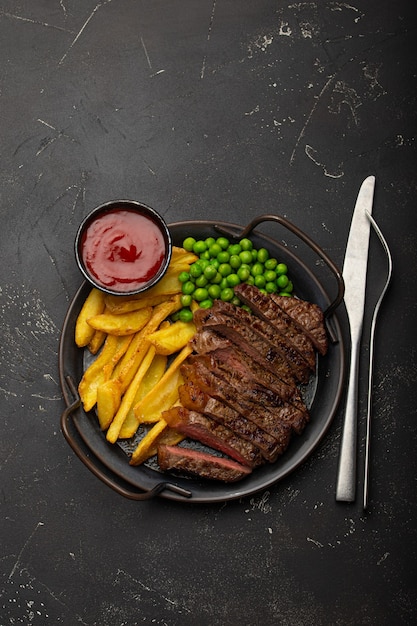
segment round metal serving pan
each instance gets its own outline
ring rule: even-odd
[[[157,495],[171,500],[199,503],[221,502],[250,495],[268,487],[290,474],[308,458],[323,438],[333,419],[342,395],[345,375],[345,348],[339,323],[334,311],[343,297],[343,280],[333,264],[331,270],[336,274],[339,290],[336,300],[331,303],[323,287],[307,265],[290,250],[273,239],[256,230],[253,225],[245,229],[235,224],[207,221],[185,221],[168,225],[175,245],[181,245],[185,237],[190,236],[203,239],[223,232],[239,237],[248,233],[256,248],[265,247],[281,262],[287,263],[298,297],[318,304],[331,318],[332,339],[326,356],[318,358],[316,378],[310,386],[313,390],[309,403],[310,421],[301,436],[294,436],[286,452],[275,463],[256,468],[248,478],[236,483],[224,483],[165,474],[145,465],[137,467],[130,466],[128,457],[118,445],[109,444],[100,428],[94,411],[84,412],[77,393],[77,386],[83,374],[84,351],[76,347],[74,340],[75,321],[92,286],[85,282],[81,285],[69,306],[62,329],[59,350],[59,373],[61,386],[67,407],[61,418],[61,426],[65,437],[76,454],[92,472],[106,484],[125,497],[135,500],[147,499]],[[286,220],[272,216],[264,216],[275,221],[282,220],[286,226]],[[307,236],[294,227],[298,234],[311,242]],[[255,224],[266,220],[259,218]]]

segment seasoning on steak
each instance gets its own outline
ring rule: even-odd
[[[229,456],[238,462],[253,468],[259,465],[263,462],[259,449],[249,441],[243,439],[227,427],[215,421],[211,418],[199,412],[185,408],[182,406],[176,406],[162,413],[162,418],[168,423],[170,427],[189,438],[204,444]]]
[[[276,407],[271,406],[267,407],[242,395],[227,382],[218,377],[205,367],[201,361],[196,361],[191,364],[182,364],[181,371],[186,380],[196,381],[199,387],[211,396],[218,399],[232,407],[282,443],[288,445],[293,423],[298,430],[303,427],[307,420],[305,415],[288,403],[282,406]]]
[[[179,395],[181,404],[185,407],[203,413],[233,431],[243,439],[250,442],[259,449],[264,459],[272,463],[285,451],[287,443],[285,440],[278,441],[271,435],[267,433],[237,410],[209,395],[204,391],[194,382],[191,380],[179,387]]]
[[[225,482],[236,482],[251,474],[252,469],[247,466],[242,465],[230,459],[223,457],[218,457],[207,453],[194,450],[180,446],[158,445],[158,464],[163,471],[171,471],[175,470],[207,479],[218,480]]]
[[[309,336],[320,355],[325,355],[328,348],[328,339],[325,326],[323,313],[318,305],[292,297],[280,296],[276,294],[270,294],[273,301],[281,307],[293,320],[295,324]]]
[[[257,316],[271,324],[280,333],[285,336],[302,355],[309,365],[311,369],[315,369],[316,359],[316,355],[312,341],[308,335],[296,325],[290,316],[269,296],[260,291],[256,286],[242,283],[235,287],[235,293],[243,303],[247,305]]]

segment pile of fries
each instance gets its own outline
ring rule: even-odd
[[[119,439],[128,439],[134,436],[140,425],[147,425],[147,430],[131,456],[130,465],[139,465],[155,454],[159,443],[178,444],[184,437],[171,429],[162,417],[162,413],[179,403],[178,387],[183,383],[179,367],[192,351],[188,343],[196,331],[193,322],[170,321],[170,316],[180,309],[181,284],[178,279],[180,273],[187,270],[198,257],[182,248],[174,247],[169,267],[163,278],[151,289],[137,296],[111,296],[93,288],[85,301],[77,319],[75,329],[75,342],[80,349],[87,347],[92,355],[97,355],[85,371],[79,385],[79,392],[85,412],[95,408],[100,426],[109,442],[114,443]]]

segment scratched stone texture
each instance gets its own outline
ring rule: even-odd
[[[281,0],[18,0],[0,0],[0,306],[1,488],[0,625],[130,626],[135,624],[225,626],[396,626],[416,623],[416,341],[416,184],[417,72],[415,3],[411,0],[285,2]],[[133,198],[155,207],[169,222],[200,219],[225,220],[244,225],[260,213],[281,213],[311,235],[341,267],[355,198],[363,178],[376,175],[374,215],[390,246],[394,261],[394,278],[378,319],[375,356],[370,510],[364,514],[361,502],[371,311],[384,281],[386,262],[377,238],[372,235],[359,389],[358,491],[355,504],[335,503],[335,482],[343,415],[343,402],[327,435],[307,461],[278,485],[239,500],[194,506],[165,499],[137,503],[121,497],[90,474],[67,445],[60,431],[59,418],[65,406],[59,383],[57,353],[64,316],[81,279],[74,261],[73,242],[79,222],[96,205],[114,198]],[[303,245],[274,225],[263,228],[311,264],[330,294],[335,288],[332,277]],[[345,338],[347,321],[342,308],[339,314]]]

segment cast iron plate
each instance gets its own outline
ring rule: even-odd
[[[329,344],[328,354],[318,359],[316,378],[310,386],[313,391],[309,402],[310,422],[301,436],[294,436],[288,450],[275,463],[256,468],[250,476],[237,483],[225,484],[219,482],[169,475],[146,466],[133,467],[129,465],[127,454],[117,445],[109,444],[100,428],[94,411],[85,413],[81,405],[73,414],[72,418],[77,431],[87,449],[90,461],[94,458],[102,465],[113,480],[140,490],[149,491],[162,481],[169,481],[191,492],[191,497],[187,498],[168,489],[161,491],[160,497],[184,502],[205,503],[226,501],[250,495],[267,488],[285,477],[307,460],[322,439],[334,418],[342,393],[345,374],[345,348],[337,316],[333,314],[331,320],[337,342]],[[308,267],[290,250],[271,238],[254,229],[250,236],[256,248],[266,247],[274,257],[288,265],[290,275],[296,287],[297,295],[301,298],[318,304],[324,311],[329,305],[329,299],[322,286]],[[71,401],[65,381],[69,375],[78,385],[83,373],[83,351],[76,347],[74,340],[75,323],[83,303],[91,288],[88,283],[83,283],[71,302],[64,321],[59,348],[59,368],[61,386],[68,405]],[[201,221],[186,221],[169,225],[174,245],[181,245],[184,238],[191,235],[198,239],[219,235],[215,224],[240,232],[244,229],[240,226],[223,222]]]

